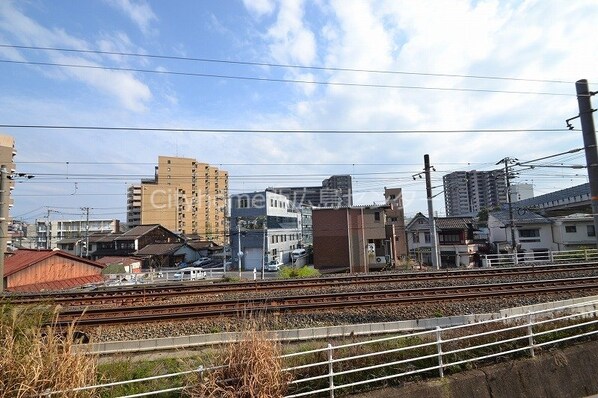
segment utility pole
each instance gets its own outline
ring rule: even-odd
[[[85,258],[89,258],[89,212],[90,208],[88,207],[83,207],[80,209],[86,212],[86,220],[85,235],[86,241]]]
[[[596,241],[597,249],[598,247],[598,151],[596,134],[592,112],[596,111],[591,108],[591,102],[590,97],[597,93],[589,91],[588,81],[583,79],[576,82],[576,88],[579,111],[579,115],[581,123],[586,159],[590,189],[591,203]]]
[[[242,269],[241,258],[243,254],[241,250],[241,229],[240,220],[241,219],[237,218],[238,242],[238,254],[237,252],[238,260],[238,267],[239,277],[241,280],[242,276]]]
[[[431,169],[429,155],[425,153],[424,158],[424,169],[426,185],[427,202],[428,206],[428,211],[430,230],[431,254],[432,265],[434,269],[440,270],[440,263],[438,254],[436,226],[435,221],[433,207],[433,202],[431,182],[430,169]]]
[[[507,157],[496,163],[497,164],[504,163],[505,170],[506,188],[507,200],[509,216],[509,221],[511,241],[512,251],[515,255],[514,259],[514,263],[516,266],[518,262],[517,253],[517,247],[515,235],[515,225],[514,221],[513,212],[512,202],[510,188],[510,181],[511,175],[509,170],[509,166],[514,163],[518,159],[512,159]]]
[[[0,293],[4,292],[4,264],[8,234],[8,214],[10,197],[9,192],[10,190],[8,186],[8,172],[4,164],[0,168]]]
[[[262,227],[263,227],[263,251],[261,278],[263,281],[265,278],[265,269],[267,261],[267,251],[266,253],[267,239],[268,235],[267,234],[267,216],[264,216],[263,221]]]

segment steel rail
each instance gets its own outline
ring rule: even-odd
[[[378,306],[402,303],[407,304],[442,301],[461,301],[479,298],[488,298],[547,293],[554,293],[575,290],[598,290],[598,277],[585,277],[550,280],[462,286],[453,286],[426,288],[333,293],[302,295],[286,297],[238,300],[150,305],[128,307],[96,308],[86,310],[66,310],[60,313],[57,325],[65,325],[75,321],[80,326],[92,326],[127,323],[150,322],[193,318],[194,319],[220,317],[242,317],[252,314],[290,312],[300,312],[329,309],[339,309]]]
[[[149,303],[168,300],[174,297],[201,295],[214,295],[228,293],[243,293],[248,292],[319,288],[386,283],[398,284],[402,283],[427,282],[480,278],[485,277],[490,278],[533,275],[544,273],[551,274],[565,271],[571,273],[598,270],[598,263],[594,262],[575,263],[565,267],[557,265],[532,266],[513,268],[438,271],[421,273],[408,273],[374,274],[351,276],[283,280],[227,283],[196,283],[135,286],[123,289],[105,289],[89,292],[74,292],[0,296],[0,303],[7,302],[14,304],[53,303],[68,307],[112,304],[125,305],[139,303]]]

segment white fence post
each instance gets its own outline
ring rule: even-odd
[[[532,358],[535,357],[534,347],[533,322],[533,318],[529,310],[528,312],[528,325],[527,329],[528,337],[528,342],[530,349],[530,355]]]
[[[552,263],[554,262],[554,255],[552,250],[549,250],[549,262]]]
[[[438,355],[439,373],[441,378],[445,377],[444,376],[443,367],[443,359],[442,346],[441,329],[438,325],[436,328],[436,342]]]
[[[333,349],[332,344],[328,343],[328,351],[329,373],[329,382],[330,394],[330,398],[334,398],[334,380],[333,359]]]

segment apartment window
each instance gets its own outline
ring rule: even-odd
[[[272,249],[272,255],[275,256],[277,255],[277,249]]]
[[[275,235],[271,236],[271,243],[275,243],[275,236],[273,236]]]
[[[239,208],[247,208],[248,206],[248,199],[246,198],[240,198],[239,201]]]
[[[519,233],[519,237],[524,238],[529,238],[540,237],[540,234],[539,229],[522,229],[518,231]]]
[[[274,207],[274,199],[271,199],[270,204],[271,202],[271,207]]]
[[[587,234],[589,237],[593,237],[596,236],[595,228],[594,225],[587,225]]]
[[[565,226],[565,232],[568,233],[575,233],[577,232],[576,227],[575,225],[571,226]]]
[[[380,221],[380,212],[374,212],[374,220],[376,221]]]

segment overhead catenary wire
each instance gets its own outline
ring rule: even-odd
[[[400,89],[428,90],[435,91],[451,91],[485,93],[495,93],[525,95],[564,96],[570,97],[577,95],[566,93],[560,93],[537,91],[526,91],[451,87],[441,87],[385,84],[344,82],[334,81],[322,81],[265,77],[249,76],[239,76],[207,73],[183,72],[160,70],[92,65],[73,64],[63,63],[32,61],[18,61],[14,60],[0,59],[0,63],[41,66],[101,70],[146,73],[150,74],[171,75],[195,77],[238,80],[281,83],[303,84],[312,85],[377,88]]]
[[[248,61],[228,60],[210,58],[188,57],[167,55],[112,51],[55,47],[31,46],[8,44],[0,44],[0,47],[20,49],[65,52],[86,54],[113,55],[143,58],[164,59],[182,61],[189,61],[209,63],[254,66],[260,66],[309,70],[351,72],[385,74],[408,75],[435,77],[466,78],[473,79],[496,80],[530,82],[568,84],[573,84],[575,81],[524,78],[497,76],[463,74],[433,73],[406,71],[386,70],[322,66],[316,66]]]
[[[0,124],[0,128],[14,128],[68,130],[91,130],[114,131],[139,131],[162,132],[199,133],[252,133],[275,134],[441,134],[464,133],[519,133],[570,132],[571,130],[564,128],[553,128],[531,129],[522,128],[518,129],[419,129],[391,130],[313,130],[255,129],[234,128],[228,129],[157,127],[114,126],[56,125],[11,124],[10,124]]]

